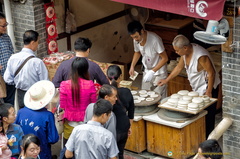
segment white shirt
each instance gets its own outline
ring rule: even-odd
[[[206,91],[207,87],[208,86],[206,76],[207,78],[207,72],[204,70],[198,72],[197,68],[198,64],[198,59],[202,56],[208,56],[212,63],[212,65],[214,68],[216,75],[215,73],[215,78],[213,88],[216,88],[220,82],[219,74],[217,73],[214,65],[210,55],[208,51],[202,47],[196,44],[192,44],[193,48],[193,54],[190,61],[189,66],[186,65],[186,58],[184,55],[183,58],[186,70],[188,77],[188,79],[193,90],[194,91],[198,92],[201,97]]]
[[[158,35],[152,32],[146,31],[147,33],[147,37],[146,42],[144,46],[141,46],[140,43],[139,43],[134,40],[133,39],[134,47],[134,51],[136,52],[140,52],[142,56],[142,62],[145,68],[145,72],[152,69],[158,64],[161,59],[162,58],[158,55],[161,54],[165,49],[162,40]],[[167,66],[165,63],[165,65],[161,67],[158,71],[156,71],[155,75],[158,75],[167,72]]]
[[[88,121],[88,122],[89,123],[80,125],[74,128],[66,144],[66,149],[72,152],[74,151],[74,154],[76,159],[103,159],[112,158],[118,155],[118,149],[115,138],[111,132],[103,127],[99,122],[92,121]]]
[[[27,58],[30,56],[35,56],[33,51],[32,50],[27,48],[23,48],[19,53],[14,54],[10,57],[8,61],[6,70],[4,74],[4,81],[9,84],[12,85],[16,84],[15,85],[16,88],[19,89],[26,91],[35,83],[41,80],[48,80],[48,72],[46,67],[42,60],[36,57],[29,60],[27,62],[18,74],[14,77],[15,72],[16,72],[19,67],[25,60]]]

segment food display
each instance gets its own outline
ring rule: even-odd
[[[62,61],[70,59],[75,56],[74,52],[67,52],[63,53],[57,53],[51,54],[47,56],[46,55],[43,59],[43,62],[46,64],[54,64],[61,63]]]
[[[131,91],[131,92],[133,96],[134,102],[135,104],[140,103],[144,101],[151,102],[149,101],[153,101],[158,98],[159,98],[159,96],[156,92],[152,91],[142,90],[138,90],[140,91]]]
[[[66,51],[68,52],[57,53],[51,54],[47,56],[46,55],[43,59],[43,63],[44,62],[47,68],[49,76],[49,79],[52,80],[58,67],[61,63],[61,62],[72,58],[76,55],[75,54],[74,52]]]
[[[180,91],[170,96],[165,103],[160,104],[159,107],[179,111],[186,112],[190,113],[195,114],[199,112],[207,107],[217,101],[217,99],[211,98],[205,95],[200,97],[198,92],[191,91],[190,93],[188,90],[180,90]]]

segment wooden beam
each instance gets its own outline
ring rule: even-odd
[[[128,10],[125,10],[118,12],[106,17],[99,19],[89,23],[85,24],[76,28],[78,29],[75,32],[67,33],[66,32],[58,34],[58,36],[57,40],[61,40],[60,39],[71,37],[70,36],[83,31],[97,26],[108,22],[121,17],[127,15],[129,13]]]

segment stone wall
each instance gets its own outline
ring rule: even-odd
[[[234,47],[234,52],[232,53],[227,53],[223,52],[222,55],[222,71],[223,93],[223,116],[230,117],[233,119],[233,123],[231,127],[224,133],[223,138],[223,150],[226,154],[224,155],[224,159],[236,159],[240,158],[240,42],[239,44],[240,38],[239,30],[240,28],[240,18],[238,17],[235,21],[235,27],[233,39],[237,42],[235,46]]]
[[[11,4],[12,14],[14,25],[14,32],[16,43],[16,52],[18,52],[22,49],[23,45],[23,37],[22,39],[23,33],[27,30],[34,30],[38,32],[40,36],[39,46],[38,48],[37,55],[38,57],[42,57],[47,54],[47,50],[46,39],[47,35],[46,34],[45,23],[45,19],[44,4],[42,0],[26,0],[28,1],[24,4],[18,3],[20,2],[15,2],[11,1]]]

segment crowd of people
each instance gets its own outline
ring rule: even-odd
[[[64,122],[64,129],[63,138],[64,147],[61,152],[61,158],[94,158],[98,159],[115,158],[124,159],[124,149],[128,136],[132,134],[131,127],[134,116],[134,102],[132,94],[128,88],[119,87],[120,80],[122,75],[121,69],[116,65],[109,66],[106,76],[102,71],[98,65],[88,59],[92,43],[88,38],[79,37],[74,44],[75,57],[62,62],[58,68],[52,82],[48,80],[48,72],[42,60],[36,57],[35,53],[38,47],[39,35],[36,31],[28,30],[23,34],[23,40],[24,48],[18,53],[14,53],[11,41],[9,37],[6,33],[7,24],[4,13],[0,13],[0,43],[4,46],[0,51],[0,71],[6,83],[7,93],[7,97],[1,100],[0,109],[0,158],[13,159],[25,159],[29,157],[37,159],[52,159],[51,145],[59,141],[59,135],[56,128],[54,116],[52,112],[48,111],[46,107],[54,96],[57,87],[60,91],[60,107],[64,112],[63,118]],[[144,69],[143,73],[142,88],[148,90],[152,89],[160,94],[164,99],[167,95],[167,82],[179,74],[185,66],[192,89],[202,95],[205,94],[211,97],[215,97],[220,80],[217,74],[210,56],[208,52],[200,46],[192,43],[183,35],[178,35],[173,41],[173,47],[177,54],[181,56],[179,63],[169,76],[166,67],[168,59],[162,40],[157,34],[145,30],[140,22],[134,21],[128,24],[127,29],[131,38],[133,38],[134,54],[129,72],[130,76],[134,74],[134,69],[141,56]],[[213,129],[216,106],[214,105],[207,109],[209,112],[206,119],[207,136]],[[17,98],[19,109],[17,116],[14,107],[15,91],[17,92]],[[98,93],[94,85],[94,81],[102,86]],[[204,152],[205,148],[201,144],[198,151]]]

